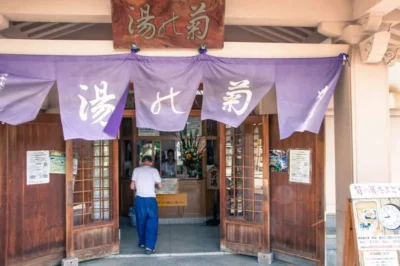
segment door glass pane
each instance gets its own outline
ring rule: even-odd
[[[244,124],[237,128],[226,127],[225,133],[226,137],[226,188],[227,214],[228,218],[238,219],[255,222],[263,222],[263,178],[264,180],[262,158],[263,160],[262,139],[262,124]]]

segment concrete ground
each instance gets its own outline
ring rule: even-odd
[[[207,256],[195,256],[173,257],[157,257],[155,256],[127,258],[110,258],[95,260],[79,263],[79,265],[86,266],[120,266],[131,265],[166,266],[213,266],[250,266],[252,265],[257,266],[264,265],[258,263],[256,258],[252,257],[236,255],[209,255]],[[276,261],[275,260],[271,266],[292,266],[294,265]]]

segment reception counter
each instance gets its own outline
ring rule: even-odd
[[[162,197],[162,201],[159,200],[159,218],[201,218],[206,217],[207,212],[206,207],[206,184],[205,179],[189,178],[178,178],[178,190],[176,194],[158,194],[158,198]],[[186,193],[186,201],[184,204],[185,198]],[[177,206],[169,206],[171,205],[179,205]]]

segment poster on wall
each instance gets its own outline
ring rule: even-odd
[[[44,184],[50,182],[50,162],[49,151],[45,151],[27,151],[27,185]]]
[[[66,157],[65,152],[56,151],[52,150],[51,152],[50,150],[50,173],[53,174],[66,174]],[[73,175],[77,174],[78,163],[78,159],[74,157],[73,160]]]
[[[50,173],[55,174],[65,174],[66,172],[66,166],[65,153],[57,151],[50,151]]]
[[[138,128],[138,136],[160,136],[160,132],[159,131],[148,128]]]
[[[285,173],[288,171],[287,156],[287,152],[284,150],[270,150],[269,153],[269,162],[270,162],[269,166],[270,172],[274,172]]]
[[[400,184],[391,183],[387,184],[381,183],[379,184],[352,184],[350,187],[352,202],[352,211],[353,225],[356,230],[356,239],[359,256],[360,266],[384,265],[399,266],[400,239]]]
[[[294,149],[289,151],[289,181],[298,183],[311,184],[311,150],[294,150]]]

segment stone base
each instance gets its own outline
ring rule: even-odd
[[[62,259],[61,266],[78,266],[78,258],[74,257],[69,257],[71,258],[66,258]]]
[[[272,264],[273,258],[273,254],[271,253],[258,253],[258,262],[264,264],[268,264],[268,265]]]

